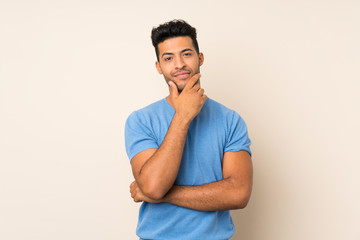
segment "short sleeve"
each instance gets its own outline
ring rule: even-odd
[[[229,130],[227,138],[227,143],[226,141],[224,152],[231,151],[231,152],[235,152],[243,150],[249,152],[250,156],[252,154],[250,149],[251,141],[248,136],[247,126],[246,126],[245,122],[240,116],[238,113],[234,112],[233,115],[230,126],[230,130]]]
[[[151,130],[151,126],[146,123],[142,118],[141,120],[141,114],[137,112],[133,112],[128,118],[125,125],[125,145],[127,154],[130,160],[131,161],[134,156],[139,153],[145,150],[152,148],[157,148],[159,147],[155,138]]]

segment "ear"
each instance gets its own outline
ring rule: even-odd
[[[162,70],[161,69],[160,63],[157,61],[156,60],[155,66],[156,64],[156,68],[159,73],[159,74],[163,74]]]
[[[199,55],[199,66],[203,66],[202,65],[204,61],[204,57],[203,53],[200,52]]]

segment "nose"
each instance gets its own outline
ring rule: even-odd
[[[185,63],[182,57],[180,57],[176,58],[176,60],[175,65],[176,69],[183,69],[185,65]]]

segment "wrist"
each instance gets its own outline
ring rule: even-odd
[[[187,131],[189,127],[192,120],[192,119],[179,113],[175,113],[174,117],[173,118],[172,123],[174,124],[179,128]]]

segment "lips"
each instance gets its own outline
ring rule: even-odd
[[[184,74],[180,74],[176,75],[176,77],[181,78],[185,78],[189,76],[189,73],[182,73]]]
[[[181,71],[174,74],[174,76],[178,78],[185,78],[189,77],[190,73],[190,71]]]

